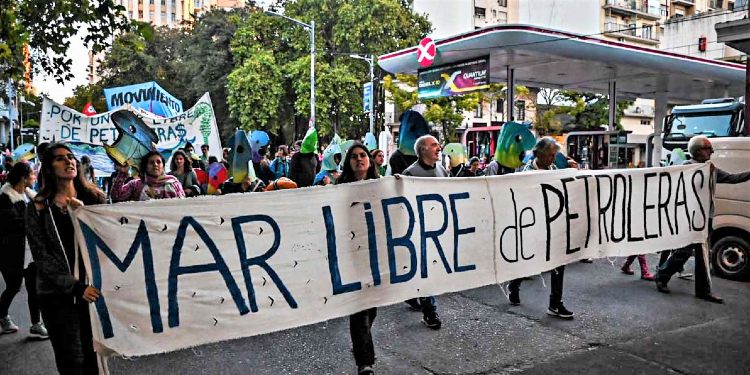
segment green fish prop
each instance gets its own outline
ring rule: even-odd
[[[372,151],[378,148],[378,145],[377,140],[374,134],[369,132],[365,134],[364,141],[364,145],[367,147],[368,151]]]
[[[684,151],[680,148],[677,148],[672,151],[670,158],[669,165],[682,165],[688,158]]]
[[[430,129],[428,123],[420,113],[413,110],[409,110],[402,113],[399,132],[398,148],[400,152],[406,155],[416,156],[414,145],[417,139],[422,136],[429,134]]]
[[[462,164],[465,164],[467,160],[467,152],[466,148],[463,144],[457,143],[448,143],[443,149],[443,154],[450,156],[450,167],[453,168]]]
[[[127,110],[120,110],[112,113],[110,117],[118,132],[117,138],[112,145],[104,143],[104,147],[107,154],[112,160],[121,165],[127,164],[137,170],[141,159],[146,154],[151,151],[155,151],[158,138],[154,130],[149,127],[134,113]]]
[[[229,160],[227,160],[231,169],[229,173],[235,183],[241,183],[249,174],[254,181],[256,178],[255,173],[251,163],[253,152],[245,131],[241,130],[237,130],[235,134],[230,138],[228,143],[231,147],[229,154]]]
[[[322,166],[322,170],[329,171],[338,170],[338,165],[335,161],[335,155],[338,154],[343,155],[340,147],[338,143],[333,142],[324,150],[323,155]]]
[[[345,156],[348,151],[348,149],[356,142],[353,140],[345,140],[347,141],[343,141],[339,146],[341,151],[342,157],[344,154]]]
[[[309,127],[304,138],[301,146],[300,153],[307,154],[315,153],[317,151],[318,137],[318,133],[316,127]]]
[[[525,152],[532,149],[536,143],[536,139],[527,126],[513,122],[508,122],[503,125],[498,138],[495,155],[495,160],[500,164],[508,168],[517,168],[522,166]]]

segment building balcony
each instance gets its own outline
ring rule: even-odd
[[[695,0],[672,0],[671,3],[675,5],[681,5],[687,7],[691,7],[695,5]]]
[[[626,25],[609,22],[604,24],[604,35],[616,38],[622,38],[627,40],[644,44],[654,45],[654,46],[659,44],[659,39],[656,30],[658,29],[654,26],[648,27],[637,27],[633,25]]]
[[[637,18],[641,18],[653,20],[657,20],[661,19],[660,11],[660,7],[649,7],[641,1],[631,0],[606,0],[604,6],[603,6],[605,10],[609,10],[613,14],[617,14],[628,17],[636,16]]]

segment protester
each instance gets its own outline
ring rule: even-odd
[[[486,176],[492,176],[500,174],[500,166],[498,162],[493,158],[493,160],[488,164],[487,165],[484,171]]]
[[[37,269],[37,290],[43,318],[51,340],[58,371],[62,374],[98,374],[96,356],[94,352],[88,304],[98,300],[100,291],[86,283],[82,253],[75,246],[73,223],[68,210],[83,206],[104,203],[105,194],[89,181],[83,179],[74,155],[66,145],[57,143],[49,146],[43,157],[42,173],[45,182],[39,193],[34,199],[34,208],[26,209],[26,222],[27,236]]]
[[[208,165],[209,151],[210,148],[208,144],[204,144],[202,145],[201,146],[201,153],[200,160],[204,163]]]
[[[327,146],[323,153],[323,156],[321,170],[314,178],[313,185],[318,185],[323,186],[336,183],[336,181],[339,176],[339,167],[342,158],[340,145],[334,142]]]
[[[424,135],[416,139],[414,146],[414,150],[419,159],[403,171],[403,175],[421,177],[449,177],[448,171],[439,163],[441,147],[437,139],[430,135]],[[436,300],[432,295],[428,297],[421,297],[416,300],[413,299],[405,301],[414,309],[421,309],[423,316],[423,323],[428,327],[432,329],[440,329],[442,324],[438,314]]]
[[[478,168],[480,162],[478,157],[475,156],[469,159],[469,167],[462,170],[458,177],[476,177],[483,176],[484,172]]]
[[[350,323],[350,335],[353,348],[353,352],[359,375],[374,374],[373,368],[375,357],[374,347],[371,329],[377,314],[377,309],[374,307],[354,314],[349,317]],[[366,147],[360,143],[356,143],[348,149],[343,165],[343,170],[336,183],[341,184],[371,179],[377,179],[379,175]]]
[[[127,164],[119,164],[115,162],[115,171],[110,175],[106,184],[107,200],[112,203],[116,203],[121,201],[112,196],[112,190],[114,181],[120,173],[125,176],[123,183],[126,183],[132,180],[133,178],[130,174],[130,166]]]
[[[672,275],[681,270],[691,255],[695,255],[695,297],[701,299],[716,303],[723,303],[723,299],[713,294],[711,290],[711,282],[708,267],[708,255],[707,250],[701,243],[672,251],[665,263],[659,267],[656,277],[656,286],[658,291],[669,294],[670,290],[667,285]],[[734,174],[729,173],[718,168],[711,164],[711,172],[712,176],[710,180],[711,202],[709,213],[708,230],[708,238],[711,238],[712,230],[712,222],[714,211],[714,204],[713,200],[716,183],[736,184],[750,180],[750,171]],[[714,151],[710,141],[706,136],[693,136],[688,143],[688,150],[692,158],[683,164],[692,164],[705,163],[709,161]]]
[[[270,167],[270,163],[266,156],[268,146],[263,146],[257,151],[259,152],[253,154],[253,166],[257,177],[262,180],[264,184],[268,185],[272,181],[276,178]]]
[[[305,187],[312,186],[319,164],[318,158],[315,152],[315,148],[301,148],[302,141],[298,141],[298,151],[293,154],[290,161],[289,178],[295,182],[298,187]]]
[[[221,161],[224,166],[228,171],[231,167],[229,163],[230,148],[223,148],[222,153],[222,159]]]
[[[277,150],[276,157],[271,163],[269,167],[274,176],[274,180],[278,179],[282,177],[288,177],[289,173],[289,148],[285,145],[280,145]]]
[[[3,169],[6,174],[11,170],[14,163],[13,164],[13,160],[12,156],[8,155],[6,155],[3,164]]]
[[[185,198],[185,193],[179,181],[173,176],[164,173],[164,157],[157,151],[151,151],[141,159],[140,164],[141,177],[130,181],[126,183],[127,175],[122,173],[118,174],[113,183],[112,192],[112,198],[121,201],[141,201],[153,199],[178,198]]]
[[[185,152],[181,150],[176,150],[173,155],[170,164],[170,170],[169,175],[174,176],[180,183],[187,197],[191,197],[199,195],[201,192],[197,176],[193,169],[188,166],[188,158]]]
[[[83,178],[89,181],[96,185],[96,179],[94,169],[91,160],[87,155],[82,156],[80,161],[81,167],[83,174]]]
[[[7,182],[0,190],[0,246],[1,250],[0,255],[0,272],[2,273],[6,288],[0,296],[0,329],[2,334],[17,332],[19,328],[8,315],[8,311],[14,297],[20,290],[21,284],[25,281],[27,293],[27,301],[32,325],[30,329],[30,334],[42,338],[48,338],[47,330],[42,322],[36,294],[36,265],[32,262],[26,264],[25,212],[29,203],[33,200],[36,194],[32,189],[36,181],[36,174],[27,162],[17,162],[8,174]]]
[[[534,171],[553,170],[557,169],[554,163],[555,157],[560,147],[553,138],[547,137],[543,137],[537,141],[533,151],[534,157],[523,167],[522,171]],[[562,301],[564,274],[565,266],[563,265],[554,269],[550,272],[551,286],[549,305],[547,312],[548,315],[564,319],[572,319],[575,315],[565,307]],[[509,300],[512,305],[520,305],[520,286],[523,279],[519,278],[511,281],[509,284]]]
[[[240,183],[234,183],[232,178],[223,183],[217,194],[218,195],[235,193],[262,192],[265,190],[265,184],[259,179],[254,179],[249,175]]]
[[[383,151],[378,149],[375,149],[371,151],[371,157],[378,171],[380,176],[385,176],[386,171],[387,167],[385,164],[384,152]]]
[[[191,142],[187,142],[183,149],[187,156],[190,163],[191,168],[199,168],[203,170],[207,170],[208,164],[202,161],[199,156],[195,154],[194,146]]]
[[[640,255],[634,255],[627,257],[627,258],[621,269],[622,272],[628,275],[633,275],[634,273],[630,267],[636,258],[637,257],[639,262],[641,273],[641,279],[648,281],[655,281],[654,275],[650,273],[646,256],[642,254]]]

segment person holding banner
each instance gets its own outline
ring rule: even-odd
[[[656,286],[658,291],[664,293],[671,293],[667,285],[672,275],[681,270],[691,255],[695,255],[695,297],[701,299],[716,303],[723,303],[723,299],[712,293],[707,249],[703,244],[695,244],[684,248],[672,251],[667,259],[658,269],[656,277]],[[729,173],[711,165],[712,177],[710,181],[711,200],[708,223],[708,238],[711,239],[712,229],[712,220],[715,208],[713,201],[716,183],[736,184],[750,180],[750,171],[734,174]],[[706,136],[693,136],[688,143],[688,150],[692,158],[683,164],[690,164],[705,163],[709,161],[714,151],[710,141]]]
[[[188,166],[188,156],[183,150],[176,150],[173,155],[170,164],[170,170],[169,175],[174,176],[180,183],[184,191],[186,196],[190,197],[199,195],[200,191],[198,179],[196,174],[193,169]]]
[[[141,172],[141,177],[130,181],[126,183],[127,175],[122,173],[118,174],[113,183],[112,190],[112,198],[118,201],[143,201],[153,199],[184,198],[185,193],[181,184],[175,177],[164,173],[164,166],[165,162],[163,156],[157,151],[150,151],[141,159],[139,169]]]
[[[84,179],[80,170],[80,166],[71,150],[64,144],[57,143],[49,146],[45,152],[41,170],[44,177],[44,183],[39,193],[34,199],[34,208],[26,209],[26,227],[29,244],[37,269],[37,292],[39,297],[42,315],[50,337],[58,371],[62,374],[98,374],[98,369],[93,344],[88,304],[98,300],[101,292],[87,283],[82,254],[75,245],[73,221],[68,210],[88,205],[105,203],[105,194],[89,181]]]
[[[372,367],[375,361],[374,347],[371,330],[375,318],[378,310],[374,307],[357,313],[350,316],[350,335],[353,347],[353,352],[359,375],[374,374]],[[343,165],[343,170],[335,183],[340,184],[349,183],[359,181],[380,178],[374,164],[371,159],[368,149],[362,144],[356,143],[349,148],[346,154]]]
[[[29,333],[40,338],[48,338],[47,330],[42,322],[36,292],[36,267],[34,262],[27,263],[25,247],[26,246],[25,213],[27,207],[36,194],[32,189],[36,181],[36,175],[28,162],[17,162],[8,173],[7,183],[0,189],[0,257],[0,271],[5,281],[6,288],[0,296],[0,334],[17,332],[18,328],[8,314],[9,307],[24,281],[26,286],[28,307],[32,325]]]
[[[531,171],[556,170],[557,168],[554,163],[556,155],[560,148],[559,144],[552,137],[544,137],[538,140],[533,150],[534,158],[527,163],[522,169],[522,172]],[[565,307],[562,301],[564,274],[565,266],[563,265],[554,269],[550,272],[551,286],[549,305],[547,312],[548,315],[564,319],[572,319],[575,315]],[[512,280],[509,284],[509,298],[511,305],[520,305],[520,286],[523,278]]]
[[[414,144],[414,149],[418,160],[404,170],[403,174],[407,176],[424,177],[450,177],[449,173],[439,162],[441,159],[440,153],[442,149],[437,139],[430,135],[423,135],[416,140]],[[435,298],[431,296],[404,301],[413,309],[421,309],[423,316],[423,323],[428,327],[435,330],[440,329],[442,324],[437,311]]]

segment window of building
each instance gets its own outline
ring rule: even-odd
[[[155,18],[155,12],[149,12],[149,18],[150,20],[154,20]]]
[[[646,39],[654,39],[652,36],[652,26],[650,25],[644,25],[642,28],[642,37]]]
[[[640,122],[641,125],[646,125],[650,126],[651,124],[651,120],[643,119],[641,119]]]
[[[498,12],[498,18],[497,16],[498,23],[504,24],[508,23],[508,17],[507,12]]]
[[[734,2],[728,2],[727,5],[727,9],[731,11],[735,10],[734,9]]]
[[[493,9],[492,12],[493,18],[497,18],[497,10]]]
[[[175,13],[171,13],[171,20],[172,22],[176,22],[176,15]]]
[[[669,10],[667,5],[661,5],[660,14],[663,17],[668,17],[669,15]]]
[[[498,6],[505,7],[507,7],[507,0],[498,0]]]
[[[496,113],[500,114],[504,113],[504,105],[505,107],[504,99],[498,99],[496,100],[495,111]]]
[[[481,7],[474,7],[475,12],[474,14],[476,18],[486,18],[486,9]]]
[[[165,5],[164,6],[166,5],[166,0],[161,0],[161,5]]]
[[[195,8],[202,8],[202,4],[201,0],[195,0]]]
[[[155,4],[155,0],[149,0],[150,5],[151,4]]]
[[[517,101],[516,102],[516,109],[517,113],[515,117],[516,121],[525,121],[525,101],[523,100],[519,100]]]
[[[138,17],[139,19],[143,19],[143,13],[144,15],[143,11],[139,10],[138,13]]]
[[[483,104],[480,100],[479,104],[474,113],[474,117],[477,118],[482,118],[483,116],[483,112],[482,110]]]

